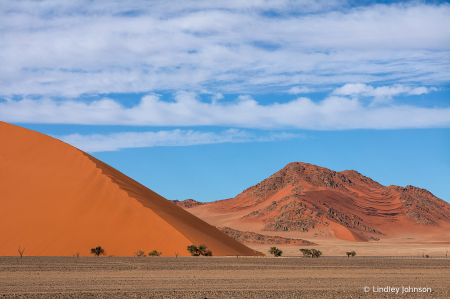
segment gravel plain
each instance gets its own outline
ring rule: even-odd
[[[0,298],[244,298],[450,298],[450,258],[359,257],[323,257],[316,259],[297,257],[281,258],[255,257],[63,257],[0,257]],[[402,293],[402,287],[429,288],[428,292]],[[385,287],[399,288],[399,293],[391,292],[373,292]]]

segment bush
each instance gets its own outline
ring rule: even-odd
[[[322,252],[318,250],[312,249],[300,249],[300,250],[303,254],[304,257],[319,258],[322,254]]]
[[[311,257],[314,258],[319,258],[322,254],[322,252],[318,250],[312,249],[311,250]]]
[[[307,249],[300,249],[300,250],[303,254],[304,257],[311,257],[311,250]]]
[[[143,256],[145,257],[146,255],[144,251],[140,250],[139,250],[133,254],[135,255],[133,256],[139,257],[143,257]]]
[[[278,257],[282,255],[282,250],[281,250],[276,247],[271,247],[269,251],[270,254],[274,255],[274,257]]]
[[[149,256],[159,256],[163,253],[162,252],[158,252],[157,250],[153,250],[153,251],[148,253]]]
[[[95,256],[106,255],[105,249],[101,248],[101,246],[97,246],[96,248],[92,248],[91,250],[91,254],[94,254]]]
[[[187,249],[191,254],[191,256],[199,256],[200,254],[198,250],[197,246],[193,245],[191,245],[187,247]]]
[[[207,256],[212,256],[212,251],[208,250],[206,245],[202,244],[198,247],[198,250],[200,254],[200,255]]]
[[[191,254],[191,256],[201,256],[199,255],[206,256],[212,256],[212,251],[208,250],[207,251],[207,246],[203,244],[202,244],[199,246],[191,245],[187,247],[187,249]]]

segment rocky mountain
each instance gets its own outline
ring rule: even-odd
[[[396,237],[417,235],[428,236],[441,236],[449,238],[450,218],[450,205],[426,190],[411,186],[402,187],[396,186],[384,186],[353,170],[338,172],[306,163],[295,162],[290,164],[263,181],[245,190],[234,198],[214,202],[195,207],[190,207],[189,211],[214,225],[230,227],[234,229],[244,229],[249,226],[254,233],[288,233],[297,237],[310,236],[331,236],[343,240],[360,241],[377,240]]]
[[[176,200],[170,200],[178,206],[185,209],[192,208],[192,207],[205,204],[205,203],[197,201],[193,199],[187,199],[182,201]]]

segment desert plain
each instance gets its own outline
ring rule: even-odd
[[[5,298],[450,298],[450,258],[384,257],[323,257],[316,259],[297,257],[274,258],[270,257],[100,257],[27,257],[0,257],[0,297]],[[402,293],[403,288],[429,288],[426,292]],[[373,292],[385,287],[399,288],[399,293]]]
[[[203,204],[192,199],[172,202],[101,161],[69,145],[48,136],[9,124],[0,122],[0,257],[0,297],[9,298],[450,298],[450,258],[445,257],[450,247],[450,205],[426,190],[415,187],[384,186],[355,171],[337,172],[307,163],[295,162],[233,198]],[[212,257],[194,257],[186,250],[187,246],[204,244],[214,253]],[[299,248],[318,249],[324,254],[319,258],[300,257]],[[139,249],[162,252],[161,257],[132,257]],[[90,256],[90,249],[100,245],[108,255],[100,257]],[[267,257],[270,246],[275,246],[284,251],[282,257]],[[348,251],[356,251],[356,257],[346,257]],[[18,248],[25,249],[23,258],[18,256]]]

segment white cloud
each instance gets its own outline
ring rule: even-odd
[[[207,144],[226,143],[259,142],[283,140],[302,137],[301,135],[288,133],[284,132],[267,134],[260,136],[241,130],[235,129],[229,129],[218,133],[176,129],[171,131],[145,132],[131,132],[115,133],[106,135],[98,134],[86,135],[74,134],[63,136],[55,136],[55,137],[80,149],[89,152],[115,151],[127,148],[136,148],[162,146],[186,146]]]
[[[360,83],[352,84],[354,83],[350,83],[334,90],[332,94],[336,95],[347,96],[356,96],[375,97],[375,102],[380,102],[390,100],[393,96],[402,95],[417,95],[426,94],[432,91],[437,91],[437,88],[432,87],[428,88],[423,86],[419,87],[412,87],[399,84],[396,84],[392,86],[383,86],[375,87],[368,85]]]
[[[292,87],[289,91],[288,89],[288,93],[293,94],[305,94],[310,93],[316,91],[313,89],[311,89],[307,87],[303,86],[302,87],[294,86],[296,87]]]
[[[286,103],[274,103],[267,105],[261,105],[250,96],[239,96],[235,102],[214,102],[208,103],[198,100],[195,93],[180,92],[175,95],[174,101],[163,101],[156,95],[148,95],[143,97],[138,105],[129,108],[123,106],[117,102],[107,98],[89,103],[74,100],[58,101],[49,99],[33,100],[25,99],[17,101],[11,100],[0,102],[0,120],[16,123],[80,124],[93,125],[131,125],[154,126],[217,126],[265,129],[290,128],[320,130],[375,129],[450,127],[450,108],[426,108],[403,105],[389,105],[381,107],[364,105],[355,97],[350,98],[333,95],[319,102],[314,102],[307,98],[301,97]],[[347,94],[352,90],[347,87]]]
[[[82,94],[149,92],[160,90],[187,90],[199,92],[206,89],[213,93],[250,93],[271,90],[285,91],[294,86],[308,85],[314,88],[324,85],[358,82],[367,84],[374,81],[397,82],[431,85],[447,84],[450,79],[449,43],[450,31],[450,4],[435,5],[416,2],[406,4],[374,5],[349,8],[345,1],[97,1],[23,1],[3,0],[0,12],[0,30],[3,36],[0,51],[0,96],[21,95],[57,95],[76,97]]]

